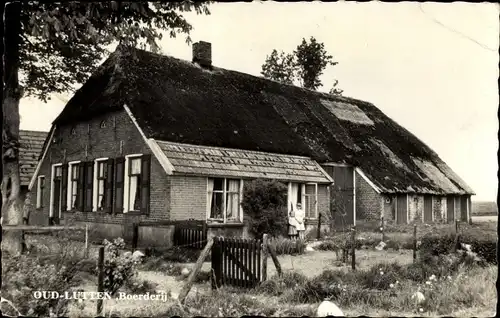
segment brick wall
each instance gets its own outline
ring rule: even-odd
[[[193,219],[206,220],[207,191],[207,177],[187,176],[171,176],[171,220],[180,220]]]
[[[446,202],[446,198],[441,196],[433,196],[432,201],[433,199],[433,211],[434,221],[437,222],[442,222],[445,220]]]
[[[119,111],[85,121],[73,126],[63,126],[56,129],[54,136],[57,142],[50,144],[47,154],[42,164],[38,175],[46,175],[46,186],[43,193],[43,200],[45,204],[43,208],[32,211],[33,219],[37,223],[48,224],[49,206],[50,202],[51,164],[80,160],[87,161],[105,157],[112,158],[122,157],[129,154],[150,154],[152,153],[128,115],[125,111]],[[150,212],[149,218],[141,215],[140,219],[157,220],[169,219],[170,195],[170,179],[154,156],[151,157]],[[121,223],[123,218],[121,214],[114,215],[92,212],[86,213],[64,213],[63,218],[73,214],[73,219],[96,222],[115,223]],[[36,183],[32,189],[32,200],[36,203],[37,189]]]
[[[383,210],[383,197],[372,188],[361,175],[355,172],[356,180],[355,178],[356,186],[355,190],[356,202],[356,220],[380,220],[381,214]]]

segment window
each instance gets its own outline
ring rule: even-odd
[[[149,188],[150,178],[150,155],[130,155],[125,158],[124,206],[124,212],[132,211],[147,214],[149,213],[149,200],[150,192]],[[120,190],[116,186],[117,195]]]
[[[298,202],[302,205],[306,218],[316,218],[318,214],[317,207],[317,191],[318,185],[315,183],[301,184],[303,183],[288,183],[288,211],[297,209]]]
[[[37,189],[37,199],[36,206],[37,208],[41,208],[44,206],[43,197],[45,186],[45,176],[41,175],[42,176],[38,176]]]
[[[235,179],[215,178],[209,178],[207,188],[207,218],[213,220],[217,220],[225,222],[240,222],[242,219],[242,213],[240,204],[241,200],[242,184],[242,180]]]
[[[79,165],[77,164],[72,164],[74,165],[70,165],[70,184],[69,182],[70,188],[70,204],[69,206],[71,210],[73,210],[77,208],[78,204],[78,197],[79,175]]]
[[[98,211],[102,211],[105,209],[107,200],[106,198],[108,174],[108,163],[106,159],[102,160],[96,160],[95,169],[96,173],[95,180],[95,200],[94,204],[95,208],[94,210]]]
[[[102,120],[100,124],[100,128],[106,128],[106,120]]]
[[[307,218],[316,218],[317,216],[317,184],[305,184],[304,187],[305,188],[304,195],[303,209],[304,209],[306,219]]]
[[[73,127],[71,130],[71,135],[76,135],[76,127]]]
[[[129,179],[128,198],[129,202],[128,203],[129,211],[139,211],[141,204],[141,162],[142,164],[141,158],[131,158],[129,161]]]

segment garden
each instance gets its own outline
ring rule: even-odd
[[[497,257],[497,222],[486,222],[475,224],[460,224],[459,234],[454,224],[418,225],[416,234],[413,226],[386,226],[382,235],[379,229],[358,228],[353,242],[351,235],[340,232],[317,239],[293,240],[281,236],[283,225],[273,215],[283,213],[282,202],[269,194],[280,187],[268,184],[245,191],[253,198],[261,196],[266,200],[244,199],[251,229],[256,233],[270,233],[269,246],[277,256],[281,269],[279,274],[272,260],[267,260],[267,279],[254,288],[224,287],[212,289],[210,254],[199,270],[192,275],[201,250],[177,247],[163,250],[133,251],[120,239],[102,242],[105,251],[102,282],[104,290],[112,297],[103,301],[103,315],[107,317],[142,316],[306,316],[315,316],[319,304],[326,299],[332,301],[348,316],[495,316],[497,299],[496,284],[498,270]],[[48,235],[26,235],[28,252],[18,257],[12,257],[4,253],[2,260],[2,311],[4,315],[51,316],[96,316],[97,299],[35,299],[32,291],[98,291],[98,246],[94,244],[86,254],[82,242],[74,240],[75,232],[62,231]],[[120,299],[120,292],[131,295],[160,294],[162,300]],[[193,284],[184,300],[179,302],[180,294],[190,276],[194,277]],[[355,250],[355,271],[350,256],[344,260],[342,249]]]

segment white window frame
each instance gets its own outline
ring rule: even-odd
[[[81,161],[70,161],[72,162],[68,162],[67,184],[67,204],[66,208],[67,212],[72,210],[72,205],[71,201],[72,197],[72,185],[73,187],[72,180],[72,167],[76,165],[81,163]],[[79,178],[83,176],[80,176],[80,172],[78,172],[79,174]]]
[[[237,221],[241,223],[243,222],[243,209],[241,204],[243,196],[243,186],[244,180],[235,178],[227,177],[229,178],[221,177],[208,177],[206,180],[207,183],[206,188],[207,197],[206,210],[206,221],[220,221],[222,220],[224,224],[227,223],[226,204],[227,206],[226,198],[227,190],[226,188],[227,180],[239,180],[239,206],[238,217]],[[209,179],[223,179],[223,188],[222,192],[223,196],[223,219],[214,218],[210,218],[211,210],[211,206],[208,205],[208,198],[209,194],[208,185]],[[213,189],[210,195],[213,195]],[[216,190],[219,192],[221,190]]]
[[[301,204],[304,210],[304,214],[306,215],[306,219],[317,219],[318,217],[318,185],[317,183],[307,182],[309,183],[304,183],[301,185],[302,189],[302,193]],[[314,201],[314,216],[307,216],[307,212],[305,211],[306,205],[305,207],[306,197],[307,196],[313,197]],[[315,191],[313,195],[306,195],[305,191],[306,189],[306,185],[314,185],[315,187]]]
[[[51,188],[50,193],[49,213],[49,217],[53,217],[54,215],[53,200],[54,202],[54,180],[56,167],[61,167],[62,170],[62,163],[58,163],[56,164],[52,164],[51,169],[50,190]],[[60,208],[59,214],[60,219],[61,217],[62,210],[60,205],[59,210]],[[65,198],[60,198],[61,202]]]
[[[131,212],[136,210],[130,210],[129,203],[129,191],[130,193],[129,184],[129,167],[131,159],[140,158],[144,155],[142,154],[130,154],[125,156],[124,173],[124,192],[123,199],[124,197],[123,208],[123,213]],[[142,163],[141,161],[141,176],[142,174]]]
[[[94,160],[93,184],[93,206],[92,210],[95,212],[99,211],[98,210],[98,173],[99,163],[105,162],[103,163],[106,165],[109,158],[98,158]],[[105,190],[106,192],[106,187]]]
[[[45,180],[44,181],[44,185],[43,189],[46,189],[46,180],[45,175],[39,175],[37,178],[37,189],[36,208],[38,209],[43,207],[43,196],[41,184],[41,179]]]

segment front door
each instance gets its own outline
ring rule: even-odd
[[[54,187],[53,192],[54,190],[53,210],[53,214],[51,218],[51,225],[57,225],[60,223],[61,203],[61,180],[57,177],[54,181]]]

